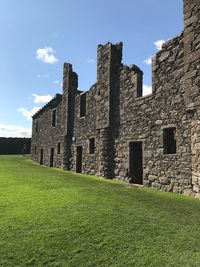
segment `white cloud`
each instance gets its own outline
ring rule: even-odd
[[[31,128],[25,128],[21,126],[13,125],[0,124],[0,134],[1,136],[10,137],[31,137]]]
[[[34,96],[34,101],[33,99],[34,103],[38,104],[39,103],[46,103],[50,101],[53,97],[54,96],[48,95],[43,95],[43,96],[35,94],[31,94]]]
[[[150,56],[150,57],[143,61],[143,63],[148,64],[146,65],[151,65],[152,63],[152,56]]]
[[[60,81],[56,80],[52,82],[55,84],[59,84],[59,82]]]
[[[92,58],[88,57],[87,59],[87,63],[94,63],[96,61]]]
[[[156,47],[156,48],[158,51],[162,49],[162,46],[165,42],[165,40],[157,40],[159,41],[155,41],[154,44]]]
[[[143,85],[143,96],[147,95],[152,93],[152,86],[148,86],[144,84]]]
[[[22,107],[22,108],[17,109],[17,111],[22,113],[22,114],[26,119],[31,120],[31,118],[38,110],[39,112],[40,107],[36,106],[31,110],[29,110],[27,109]]]
[[[41,78],[45,77],[45,78],[49,77],[49,74],[40,74],[36,75],[37,78]]]
[[[46,48],[41,48],[37,49],[36,54],[37,59],[45,63],[50,64],[54,64],[58,62],[58,59],[53,55],[55,52],[52,47],[44,47]]]

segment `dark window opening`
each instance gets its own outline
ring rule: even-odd
[[[40,165],[43,165],[43,149],[41,149],[40,152]]]
[[[37,154],[37,147],[35,145],[34,149],[34,153]]]
[[[82,94],[80,96],[80,117],[85,117],[86,113],[86,93]]]
[[[52,112],[52,126],[55,127],[56,125],[56,110],[55,108]]]
[[[131,178],[130,182],[136,184],[143,184],[143,145],[141,141],[137,141],[139,142],[130,142],[129,145],[129,177]]]
[[[57,154],[60,154],[60,143],[58,143],[57,148]]]
[[[36,121],[36,127],[35,130],[37,134],[38,131],[38,121]]]
[[[137,97],[142,97],[143,95],[143,73],[141,72],[137,74],[137,90],[136,88],[137,92]]]
[[[90,138],[89,141],[89,152],[90,154],[94,154],[95,150],[95,138]]]
[[[176,140],[175,138],[176,128],[174,127],[170,128],[167,128],[163,129],[163,154],[176,154]]]

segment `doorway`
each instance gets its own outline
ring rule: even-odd
[[[76,173],[81,173],[82,171],[82,146],[77,146],[76,153]]]
[[[136,184],[143,184],[143,145],[141,141],[137,141],[139,142],[130,142],[129,145],[129,175],[131,179],[131,181],[129,182]]]
[[[43,165],[43,149],[41,149],[40,152],[40,165]]]
[[[50,155],[50,167],[53,167],[54,163],[54,148],[51,148]]]

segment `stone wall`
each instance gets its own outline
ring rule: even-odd
[[[183,36],[181,35],[167,42],[153,60],[153,94],[146,97],[136,97],[137,85],[137,73],[130,68],[124,67],[121,72],[120,77],[120,120],[119,135],[115,141],[116,156],[115,161],[116,161],[115,174],[117,178],[129,180],[129,176],[123,176],[129,169],[129,141],[143,141],[143,147],[144,184],[169,191],[181,192],[191,188],[190,177],[191,179],[191,162],[190,139],[190,128],[184,102],[183,69]],[[167,127],[176,127],[177,154],[163,154],[163,129]]]
[[[14,154],[30,154],[31,142],[31,138],[10,138],[0,137],[0,153],[1,155]]]
[[[92,174],[94,175],[98,173],[98,163],[97,165],[98,159],[98,133],[96,133],[96,103],[95,99],[98,98],[96,84],[86,93],[86,115],[81,118],[80,115],[80,101],[81,93],[76,96],[75,103],[75,112],[74,131],[73,135],[75,139],[72,146],[72,163],[71,167],[73,171],[76,171],[76,147],[80,144],[83,148],[83,163],[82,168],[83,172]],[[97,138],[96,139],[95,146],[95,150],[94,154],[89,154],[89,139],[93,137]]]
[[[200,86],[200,6],[198,0],[188,1],[190,0],[185,0],[184,3],[184,53],[184,70],[185,74],[184,79],[186,94],[185,100],[187,105],[187,109],[190,114],[191,120],[191,138],[192,160],[192,179],[193,191],[200,195],[200,132],[200,96],[199,92]]]
[[[62,97],[61,95],[57,94],[51,101],[38,112],[33,116],[32,133],[31,156],[34,161],[40,163],[41,155],[41,149],[43,149],[43,164],[49,166],[50,164],[50,154],[51,148],[54,148],[54,167],[62,167],[62,161],[63,147],[61,144],[61,150],[59,155],[58,152],[58,143],[62,144],[61,124]],[[56,110],[56,120],[55,127],[52,126],[52,114],[53,110]]]
[[[127,66],[122,64],[122,43],[99,45],[97,52],[97,82],[86,92],[77,91],[78,83],[78,78],[70,63],[64,64],[63,81],[63,96],[59,95],[33,117],[33,127],[32,158],[39,162],[39,151],[34,155],[34,147],[44,148],[44,164],[49,164],[51,147],[56,147],[59,141],[61,145],[61,153],[54,158],[54,165],[62,168],[104,177],[120,179],[130,182],[135,182],[132,168],[137,168],[143,178],[139,183],[163,190],[188,194],[199,192],[200,184],[200,152],[200,124],[198,119],[200,111],[199,97],[199,57],[199,8],[197,0],[184,0],[184,11],[185,27],[183,33],[165,43],[153,59],[152,66],[152,94],[145,97],[142,96],[143,72],[135,65]],[[56,108],[58,121],[56,127],[52,128],[51,123],[52,109]],[[38,133],[34,132],[36,121],[41,125]],[[94,151],[90,152],[91,140],[94,141]],[[168,148],[173,142],[174,152]],[[133,167],[134,161],[138,161],[137,167]],[[134,146],[136,152],[132,151]],[[85,100],[86,106],[83,105]]]

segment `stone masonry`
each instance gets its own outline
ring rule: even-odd
[[[64,63],[63,80],[63,95],[58,94],[33,116],[32,139],[31,155],[33,160],[41,164],[113,179],[118,179],[137,184],[141,184],[168,191],[196,195],[200,194],[200,60],[200,9],[199,0],[184,0],[184,31],[178,36],[164,44],[152,61],[152,95],[142,96],[143,72],[135,65],[127,66],[122,64],[122,43],[99,45],[97,53],[97,81],[86,93],[78,90],[78,77],[69,63]]]

